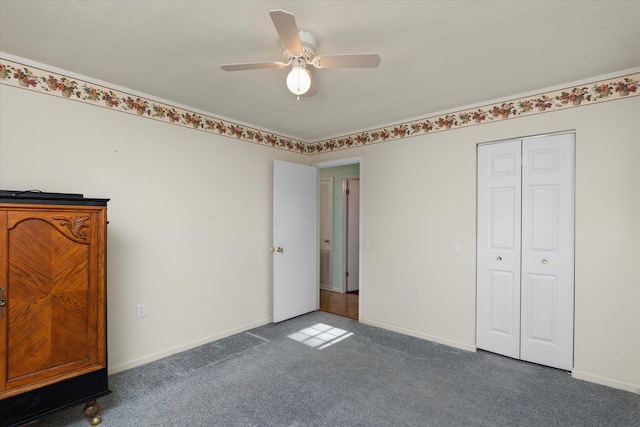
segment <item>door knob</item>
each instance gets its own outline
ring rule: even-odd
[[[548,263],[547,259],[542,259],[542,264],[547,264]]]
[[[497,261],[501,261],[502,259],[501,255],[500,257],[499,255],[497,258]]]

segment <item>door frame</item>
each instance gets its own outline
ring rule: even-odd
[[[572,255],[572,264],[571,268],[575,270],[576,259],[575,256],[575,237],[576,211],[575,207],[576,193],[576,181],[577,134],[575,129],[539,134],[484,142],[476,143],[476,198],[478,198],[478,180],[477,176],[478,172],[478,147],[503,143],[516,140],[519,140],[521,145],[521,162],[524,161],[523,157],[523,142],[527,140],[565,135],[573,135],[573,143],[572,154],[573,168],[571,178],[572,182],[572,221],[571,236],[573,250]],[[568,368],[551,366],[552,367],[569,371],[574,370],[575,346],[575,274],[573,274],[571,290],[572,294],[572,327],[573,331],[571,339],[571,366]],[[479,249],[476,248],[476,316],[475,321],[476,345],[476,349],[479,349],[478,344],[478,264]],[[476,206],[476,247],[478,242],[478,206]],[[519,331],[520,336],[519,341],[519,355],[522,349],[521,342],[521,331]],[[521,355],[516,358],[522,361]],[[522,280],[522,272],[520,272],[520,280]],[[478,205],[478,199],[475,204]]]
[[[362,305],[364,291],[363,282],[362,254],[363,252],[363,204],[364,184],[362,179],[364,168],[364,160],[362,156],[358,156],[354,157],[315,163],[311,165],[320,169],[346,165],[359,164],[360,189],[359,206],[359,259],[358,263],[360,272],[359,276],[358,321],[362,321],[363,317],[363,303]]]
[[[329,196],[327,201],[329,214],[328,223],[329,232],[328,239],[329,237],[328,247],[333,248],[333,177],[328,177],[326,178],[320,178],[319,181],[320,190],[322,189],[323,181],[328,183],[329,191],[328,189]],[[324,207],[322,201],[322,191],[319,191],[319,230],[320,252],[320,259],[322,259],[322,254],[323,246],[326,240],[323,243],[322,224],[323,220],[322,213]],[[325,281],[324,286],[321,280],[320,282],[320,289],[331,289],[332,277],[332,268],[330,264],[329,269],[329,287]],[[320,274],[320,278],[322,278],[322,263],[321,261],[319,266]],[[330,249],[331,257],[333,257],[333,250]]]
[[[345,293],[348,292],[347,286],[346,273],[348,270],[348,221],[349,223],[348,214],[348,197],[346,190],[348,187],[348,181],[351,180],[356,179],[360,180],[360,174],[355,175],[342,176],[342,201],[341,218],[343,234],[342,235],[342,261],[341,282],[341,293]],[[358,238],[360,241],[360,215],[358,215],[358,229],[359,233]],[[360,256],[360,249],[358,252],[358,256]],[[357,284],[360,284],[359,279]]]

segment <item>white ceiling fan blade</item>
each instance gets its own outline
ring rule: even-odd
[[[278,68],[282,68],[288,65],[287,63],[270,61],[272,62],[241,63],[220,65],[222,70],[229,71],[233,71],[250,70],[257,69]]]
[[[294,16],[290,13],[283,10],[273,10],[269,12],[283,46],[289,51],[297,53],[302,51],[302,47],[299,36],[299,31]]]
[[[327,55],[316,57],[311,63],[317,68],[375,68],[380,64],[381,60],[380,56],[377,54],[339,54],[335,55]]]

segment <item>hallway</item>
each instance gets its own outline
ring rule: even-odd
[[[359,293],[358,291],[347,293],[341,293],[320,289],[320,311],[324,311],[332,314],[350,318],[358,321],[359,311]]]

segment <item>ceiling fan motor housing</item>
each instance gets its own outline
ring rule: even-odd
[[[302,52],[292,52],[284,48],[284,57],[288,60],[303,57],[307,62],[311,62],[315,56],[315,51],[317,47],[317,42],[315,36],[311,33],[307,31],[303,30],[299,30],[299,36],[302,47]]]

